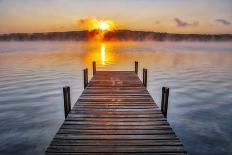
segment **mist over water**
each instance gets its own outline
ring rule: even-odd
[[[52,139],[58,130],[64,119],[63,106],[62,87],[67,85],[71,87],[71,99],[73,105],[83,90],[83,68],[89,67],[90,79],[92,75],[92,61],[97,61],[97,70],[134,70],[134,60],[139,61],[139,74],[141,79],[143,66],[148,69],[148,90],[158,105],[160,107],[161,93],[162,86],[166,86],[170,88],[170,99],[168,115],[168,120],[174,130],[183,143],[187,151],[192,155],[232,154],[232,84],[232,46],[231,42],[147,42],[107,42],[103,43],[83,42],[0,42],[0,154],[43,154]]]

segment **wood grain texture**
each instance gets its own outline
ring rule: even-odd
[[[62,155],[70,154],[71,155],[110,155],[115,154],[120,155],[124,154],[135,155],[183,155],[188,153],[184,149],[182,144],[157,106],[147,90],[142,83],[135,72],[131,71],[97,71],[94,75],[70,112],[47,149],[46,154],[51,155],[57,154]]]

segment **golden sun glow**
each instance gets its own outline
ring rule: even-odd
[[[114,29],[115,27],[114,22],[111,20],[107,20],[103,21],[105,20],[99,20],[101,21],[97,21],[97,29],[104,31],[110,31]]]
[[[105,44],[103,42],[101,45],[101,62],[103,66],[105,63],[105,54],[106,56],[105,49]]]
[[[79,26],[84,29],[86,29],[90,32],[88,38],[90,40],[102,40],[100,41],[104,40],[104,35],[108,32],[116,30],[115,22],[112,20],[100,20],[96,18],[84,18],[79,20]]]
[[[111,20],[100,20],[96,18],[82,18],[84,19],[80,19],[79,22],[79,26],[83,28],[84,29],[88,29],[89,31],[96,30],[107,31],[111,31],[115,29],[116,28],[115,26],[115,22]]]
[[[99,29],[105,31],[106,30],[110,30],[110,26],[107,22],[101,21],[99,23]]]

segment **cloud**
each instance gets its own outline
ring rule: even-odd
[[[232,24],[228,21],[224,19],[216,19],[215,21],[227,26],[228,25]]]
[[[174,22],[175,21],[177,26],[179,27],[183,27],[194,26],[198,26],[199,22],[197,21],[192,22],[194,23],[189,23],[178,18],[174,18]]]
[[[83,29],[89,29],[87,30],[97,29],[98,28],[96,24],[97,22],[98,24],[98,22],[97,18],[93,17],[89,17],[91,18],[83,18],[78,20],[77,22],[79,27]]]

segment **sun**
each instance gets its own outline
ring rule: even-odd
[[[88,19],[88,18],[86,19],[82,19],[80,23],[80,26],[86,27],[89,31],[95,30],[99,30],[99,33],[101,30],[101,33],[106,33],[106,32],[115,30],[116,28],[115,24],[113,20],[100,20],[96,18],[92,18]]]
[[[106,23],[108,22],[101,21],[100,23],[99,21],[99,29],[103,31],[110,30],[110,24]]]

